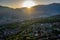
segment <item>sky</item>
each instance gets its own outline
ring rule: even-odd
[[[0,0],[0,5],[5,6],[12,7],[13,8],[17,8],[21,7],[23,2],[28,0]],[[44,4],[43,5],[54,3],[60,3],[60,0],[31,0],[34,1],[38,6],[38,4],[40,5]]]

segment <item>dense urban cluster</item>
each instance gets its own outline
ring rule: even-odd
[[[60,22],[54,22],[54,23],[35,23],[35,24],[32,24],[28,26],[25,26],[23,25],[22,28],[21,27],[20,28],[17,28],[13,30],[11,29],[8,30],[8,29],[5,29],[4,26],[0,29],[0,40],[2,40],[2,39],[5,40],[6,39],[6,40],[60,40]],[[4,29],[1,31],[1,29]],[[24,23],[23,24],[24,24]],[[25,24],[26,25],[26,24]],[[20,26],[21,26],[21,25]]]

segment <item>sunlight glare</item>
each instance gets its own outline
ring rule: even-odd
[[[32,8],[30,7],[35,6],[35,2],[33,1],[24,1],[22,5],[22,7]]]

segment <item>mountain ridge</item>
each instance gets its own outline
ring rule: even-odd
[[[14,22],[23,20],[31,18],[35,18],[44,17],[48,17],[56,15],[60,15],[60,3],[51,3],[53,4],[45,5],[40,5],[32,7],[34,10],[35,11],[32,11],[28,16],[28,13],[27,8],[17,8],[15,9],[7,7],[1,6],[0,7],[0,24],[3,23],[10,22],[14,21]]]

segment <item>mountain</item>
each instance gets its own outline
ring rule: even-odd
[[[20,21],[27,19],[34,18],[44,17],[48,17],[56,15],[60,15],[60,3],[51,3],[53,4],[45,5],[37,5],[31,8],[30,12],[29,14],[27,8],[17,8],[15,9],[7,7],[1,6],[0,7],[0,24],[8,23]]]
[[[34,17],[32,18],[39,17],[46,17],[56,15],[60,15],[60,3],[51,3],[53,4],[45,5],[37,5],[32,7],[31,10],[30,17]],[[18,8],[17,10],[21,10],[22,9],[23,12],[25,12],[23,13],[27,15],[27,11],[28,13],[27,8],[22,8],[20,9]]]
[[[51,16],[56,15],[60,15],[60,4],[58,3],[52,3],[54,4],[44,5],[39,5],[32,8],[35,8],[34,11],[35,9],[34,14],[35,12],[37,16],[38,14],[42,16]]]

